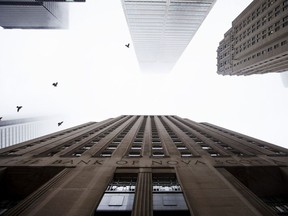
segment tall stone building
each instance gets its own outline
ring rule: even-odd
[[[173,67],[184,51],[213,6],[216,0],[199,0],[201,1],[187,0],[183,1],[179,0],[169,1],[171,0],[146,0],[142,1],[138,0],[134,1],[126,0],[122,0],[122,4],[138,61],[142,71],[163,72],[169,72]]]
[[[207,123],[197,123],[193,121],[175,116],[120,116],[97,123],[92,122],[0,150],[0,215],[76,215],[105,215],[196,215],[246,215],[288,215],[288,167],[287,149],[241,134]]]
[[[232,28],[227,31],[219,45],[217,52],[217,73],[224,75],[242,75],[261,74],[271,72],[282,72],[288,70],[288,0],[254,0],[232,23]]]
[[[68,28],[69,16],[69,10],[68,6],[66,2],[85,2],[85,0],[23,0],[0,0],[0,26],[6,29],[15,29],[13,28],[22,29],[57,29]]]

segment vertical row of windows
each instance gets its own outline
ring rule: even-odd
[[[140,117],[137,117],[115,138],[114,138],[112,142],[111,142],[107,145],[106,146],[102,151],[98,152],[96,156],[101,157],[111,157],[113,153],[117,148],[122,141],[123,139],[127,134],[133,126],[135,123],[139,118]]]
[[[143,120],[140,128],[136,135],[136,136],[132,142],[132,144],[128,153],[128,156],[131,157],[138,157],[142,156],[142,152],[144,143],[144,138],[145,128],[147,120],[147,116],[145,116]]]
[[[151,130],[152,148],[152,156],[155,157],[164,157],[165,155],[163,146],[159,136],[158,131],[156,127],[154,116],[151,116]]]
[[[168,126],[164,120],[160,116],[160,120],[163,125],[168,133],[173,142],[181,155],[181,157],[189,157],[193,156],[191,151],[181,140]]]

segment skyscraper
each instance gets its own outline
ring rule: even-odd
[[[145,71],[164,72],[169,72],[173,67],[191,40],[205,18],[217,0],[200,0],[202,1],[188,0],[184,1],[176,0],[172,1],[168,0],[134,1],[122,0],[122,4],[132,39],[134,47],[141,70]]]
[[[0,121],[0,148],[3,148],[19,143],[36,138],[37,137],[42,136],[45,134],[50,133],[56,129],[53,127],[53,123],[56,127],[56,123],[45,118],[22,118],[24,119],[4,120]]]
[[[288,0],[265,0],[261,1],[255,0],[232,22],[232,28],[225,33],[224,38],[220,43],[217,52],[217,73],[224,75],[242,75],[261,74],[271,72],[282,72],[288,70],[288,66],[287,62],[288,58]]]
[[[11,215],[116,215],[217,215],[281,215],[288,213],[288,164],[287,149],[238,133],[207,123],[197,123],[193,121],[175,116],[120,116],[97,123],[92,122],[39,138],[0,150],[0,214]]]
[[[21,29],[55,29],[68,28],[68,22],[69,16],[68,5],[64,2],[83,2],[86,0],[55,0],[51,1],[41,0],[42,1],[34,0],[23,0],[19,1],[11,0],[0,0],[0,26],[6,29],[20,28]]]

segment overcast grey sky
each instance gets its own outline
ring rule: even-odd
[[[171,114],[192,119],[199,122],[208,122],[288,148],[288,135],[287,131],[288,89],[284,87],[280,74],[255,75],[246,77],[224,76],[216,74],[216,49],[225,32],[231,27],[232,21],[252,0],[218,0],[172,71],[167,74],[142,73],[139,69],[138,64],[120,0],[101,1],[97,0],[87,0],[87,3],[70,3],[70,30],[0,30],[0,95],[1,99],[0,116],[7,119],[43,115],[65,115],[65,121],[60,129],[89,121],[98,121],[124,114]],[[24,106],[20,113],[16,112],[16,105]],[[58,81],[58,88],[53,88],[52,83]],[[129,50],[124,45],[129,41],[131,45]]]

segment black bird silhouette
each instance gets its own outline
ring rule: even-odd
[[[3,117],[0,117],[0,121],[1,121]]]
[[[17,106],[16,109],[17,107],[17,112],[19,112],[22,107],[23,106]]]
[[[129,48],[130,44],[130,43],[124,45],[128,48]]]
[[[52,84],[54,87],[57,87],[58,83],[59,82],[56,82]]]
[[[58,126],[61,126],[63,122],[64,121],[60,122],[59,121]]]

